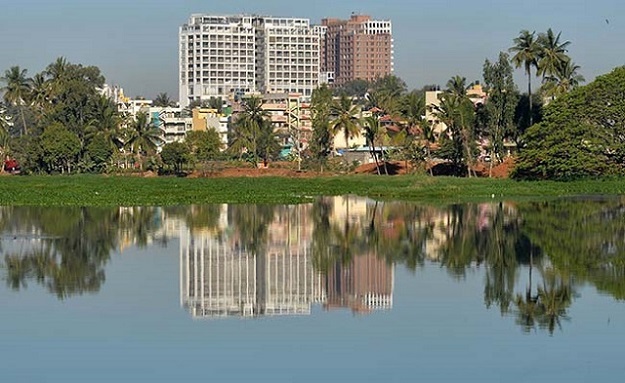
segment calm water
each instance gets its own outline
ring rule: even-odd
[[[222,205],[163,208],[0,208],[0,381],[14,382],[205,381],[433,381],[525,382],[554,381],[581,382],[620,381],[625,371],[622,355],[625,332],[625,198],[570,199],[538,203],[500,203],[435,207],[404,203],[381,203],[353,197],[336,197],[296,206]]]

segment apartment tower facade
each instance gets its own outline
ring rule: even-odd
[[[321,28],[317,28],[321,37],[321,73],[333,73],[334,83],[339,86],[347,82],[357,79],[372,81],[378,78],[391,74],[394,69],[393,55],[394,49],[392,34],[392,22],[388,20],[373,20],[369,15],[353,15],[347,20],[329,18],[323,19]]]
[[[313,31],[308,19],[242,15],[232,15],[222,16],[202,14],[193,14],[187,23],[179,28],[179,98],[181,107],[186,107],[192,100],[206,100],[212,97],[221,97],[225,99],[240,94],[258,92],[263,93],[286,92],[299,93],[308,98],[317,86],[320,68],[319,53],[319,35]]]

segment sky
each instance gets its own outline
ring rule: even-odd
[[[191,13],[232,14],[241,13],[310,18],[313,24],[325,17],[347,18],[354,12],[392,21],[395,47],[395,74],[404,79],[411,89],[430,84],[444,85],[454,75],[465,76],[468,82],[482,79],[482,67],[485,59],[496,60],[500,51],[506,51],[522,29],[541,32],[551,29],[562,32],[562,39],[571,41],[569,53],[588,81],[625,63],[625,2],[621,0],[472,0],[425,0],[307,0],[232,0],[228,1],[166,0],[0,0],[0,73],[15,65],[26,68],[30,76],[42,70],[61,55],[71,62],[99,66],[109,84],[122,85],[127,95],[151,98],[164,91],[174,99],[178,99],[178,28],[187,21]],[[519,89],[526,90],[526,81],[520,68],[515,76]]]

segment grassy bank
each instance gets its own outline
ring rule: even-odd
[[[351,194],[381,199],[393,199],[434,203],[445,203],[492,200],[529,199],[543,199],[552,197],[597,194],[625,194],[625,179],[611,179],[569,182],[519,182],[506,179],[476,179],[416,176],[352,176],[309,178],[287,178],[271,177],[249,178],[199,178],[195,179],[88,176],[12,176],[0,177],[0,205],[96,206],[103,205],[172,205],[218,203],[294,203],[310,201],[314,196]]]

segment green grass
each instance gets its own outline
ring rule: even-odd
[[[250,178],[199,178],[191,179],[170,177],[146,178],[127,176],[112,176],[82,175],[78,176],[10,176],[0,177],[0,205],[79,206],[98,206],[179,205],[217,203],[297,203],[309,201],[316,196],[352,194],[386,200],[391,199],[432,203],[447,203],[494,200],[537,200],[563,196],[592,195],[614,195],[625,194],[625,179],[606,179],[569,182],[521,182],[505,179],[475,179],[444,177],[410,176],[395,176],[391,177],[364,175],[358,176],[342,176],[311,178],[290,178],[272,177]]]

